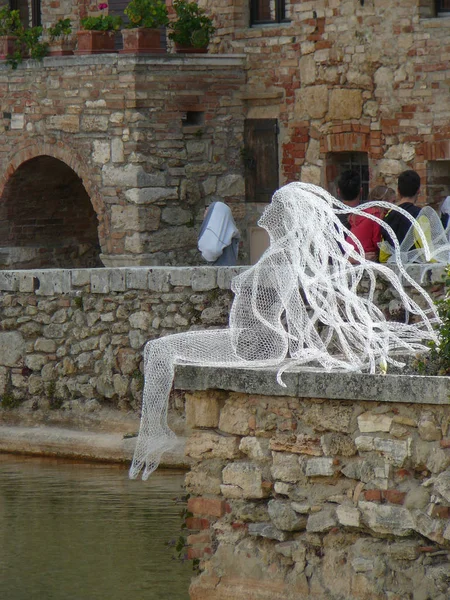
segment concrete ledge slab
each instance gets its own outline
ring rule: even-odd
[[[309,397],[335,399],[446,405],[450,403],[450,378],[413,375],[375,375],[356,373],[315,371],[305,369],[285,372],[281,378],[287,387],[282,387],[276,382],[277,367],[253,369],[236,367],[220,368],[214,366],[176,365],[175,384],[176,389],[197,390],[220,389],[238,392],[272,396]]]
[[[78,459],[101,462],[109,462],[130,464],[136,443],[137,437],[127,438],[121,433],[106,433],[72,430],[63,428],[39,426],[40,427],[2,426],[0,430],[0,453],[5,453]],[[184,456],[185,438],[179,438],[179,443],[173,450],[164,454],[160,464],[161,468],[189,468],[189,460]]]

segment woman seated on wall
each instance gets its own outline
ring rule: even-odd
[[[381,224],[374,221],[359,214],[351,214],[348,219],[351,233],[359,240],[364,250],[364,255],[367,260],[378,261],[379,249],[379,244],[382,239],[382,231]],[[388,186],[378,185],[369,194],[367,202],[379,201],[394,202],[396,195],[394,190]],[[360,208],[369,214],[382,219],[386,213],[386,209],[379,207],[371,207],[364,210],[364,204],[360,204]],[[358,251],[356,244],[349,236],[346,241],[348,242]]]

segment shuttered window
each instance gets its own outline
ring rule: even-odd
[[[124,14],[124,11],[127,6],[129,2],[129,0],[110,0],[109,3],[109,11],[108,9],[109,14],[114,16],[118,15],[122,17],[123,20],[124,18],[124,22],[128,22]]]
[[[110,0],[108,8],[108,14],[114,16],[120,16],[123,20],[124,24],[128,23],[128,19],[124,13],[124,11],[130,0]],[[115,34],[115,50],[120,50],[123,46],[122,35],[120,31]]]
[[[42,25],[41,14],[41,0],[32,0],[32,26],[40,26]]]
[[[28,27],[30,25],[30,21],[29,4],[28,0],[9,0],[9,6],[11,10],[19,10],[21,22],[24,27]],[[31,26],[39,26],[42,24],[41,11],[41,0],[31,0]]]
[[[246,197],[247,202],[269,203],[273,194],[279,187],[278,144],[278,123],[276,119],[246,119],[244,126],[244,147],[242,153],[245,171]]]
[[[289,0],[250,0],[250,13],[251,25],[257,25],[276,22],[284,22],[289,21]]]

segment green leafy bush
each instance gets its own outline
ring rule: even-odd
[[[207,16],[204,10],[198,6],[196,2],[188,2],[185,0],[174,0],[173,7],[176,13],[176,19],[170,24],[171,32],[168,37],[180,46],[200,48],[204,48],[209,44],[210,40],[216,29],[211,18]]]
[[[31,28],[25,29],[21,38],[22,43],[26,49],[26,53],[33,59],[38,60],[42,60],[48,53],[48,44],[41,41],[42,33],[42,26],[37,26]]]
[[[20,18],[20,14],[18,10],[11,10],[7,6],[0,9],[0,36],[14,35],[18,35],[23,31],[23,27]]]
[[[72,31],[72,26],[70,18],[66,18],[64,19],[60,18],[55,24],[48,29],[48,33],[49,37],[52,42],[64,36],[70,35]]]
[[[438,328],[438,342],[429,342],[430,351],[428,355],[419,358],[416,363],[416,368],[421,374],[432,375],[450,375],[450,265],[446,267],[445,286],[446,291],[443,299],[436,302],[441,322]]]
[[[38,27],[24,28],[20,20],[20,15],[18,10],[11,10],[7,7],[3,7],[0,11],[0,36],[12,35],[17,38],[14,48],[14,52],[7,57],[7,61],[14,70],[27,56],[37,60],[42,60],[48,53],[48,44],[41,41],[42,33],[42,27]]]
[[[81,26],[84,30],[97,31],[117,31],[121,28],[122,20],[120,16],[115,16],[103,14],[95,16],[91,16],[81,19]],[[108,9],[108,4],[104,3],[98,4],[98,9],[103,10]]]
[[[167,8],[164,0],[131,0],[124,12],[127,16],[130,22],[128,26],[130,28],[159,28],[168,25],[169,21]]]

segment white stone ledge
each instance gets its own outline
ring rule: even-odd
[[[169,292],[172,286],[179,286],[188,287],[197,292],[208,291],[214,289],[229,290],[232,278],[238,273],[249,267],[226,267],[196,266],[194,267],[119,267],[113,268],[32,270],[0,271],[0,292],[21,293],[34,293],[38,296],[49,296],[61,294],[74,294],[82,292],[97,294],[109,294],[113,292],[124,292],[132,290],[146,290],[150,292]]]
[[[286,387],[281,386],[276,382],[277,367],[260,368],[228,367],[189,365],[177,365],[175,375],[175,388],[186,390],[203,390],[216,389],[269,396],[305,397],[344,400],[409,403],[435,405],[450,405],[450,378],[441,376],[437,377],[413,375],[374,375],[357,373],[316,371],[297,368],[297,370],[284,373],[282,379]]]
[[[42,61],[26,60],[19,65],[17,71],[21,69],[36,69],[59,67],[68,68],[74,66],[106,65],[122,67],[133,65],[143,65],[154,66],[159,68],[163,65],[168,66],[205,66],[217,68],[243,66],[246,59],[246,54],[174,54],[176,53],[140,55],[112,53],[91,55],[78,55],[46,57]],[[4,61],[0,61],[0,70],[11,70],[10,66]]]
[[[195,291],[204,291],[215,289],[229,290],[234,276],[248,269],[250,266],[228,267],[196,266],[185,267],[143,266],[132,267],[128,266],[84,269],[0,270],[0,292],[13,292],[30,293],[35,292],[37,296],[45,296],[83,291],[99,294],[108,294],[112,292],[123,292],[129,290],[146,290],[154,292],[169,291],[170,285],[175,286],[191,287]],[[411,265],[407,270],[414,280],[425,286],[443,282],[445,275],[445,266]],[[404,282],[405,288],[409,284]]]

